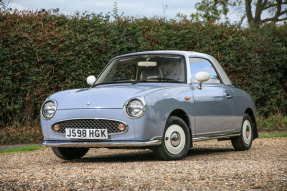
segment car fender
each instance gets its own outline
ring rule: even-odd
[[[173,88],[159,90],[148,94],[144,97],[146,105],[146,113],[140,118],[134,120],[136,132],[135,131],[136,136],[141,135],[144,137],[135,137],[142,139],[148,139],[154,136],[159,137],[157,136],[162,136],[165,128],[166,122],[168,118],[174,111],[178,110],[182,110],[187,116],[189,122],[190,123],[186,125],[191,128],[191,132],[194,127],[195,123],[194,116],[194,103],[192,94],[192,90],[190,86],[177,86]],[[144,127],[140,128],[136,128],[139,126],[142,126],[142,123]]]

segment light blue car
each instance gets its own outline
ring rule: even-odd
[[[77,159],[83,157],[90,148],[150,148],[162,160],[176,160],[184,158],[194,142],[212,139],[225,140],[231,140],[234,150],[248,150],[251,146],[254,139],[258,137],[256,122],[256,109],[252,97],[244,91],[233,86],[227,75],[216,59],[209,55],[197,52],[181,51],[148,51],[114,57],[101,73],[97,79],[93,76],[88,76],[87,81],[91,88],[76,89],[59,92],[48,97],[43,104],[41,110],[41,126],[45,141],[44,145],[51,147],[56,156],[65,160]]]

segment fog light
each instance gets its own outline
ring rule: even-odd
[[[57,131],[57,133],[60,129],[59,125],[54,125],[53,127],[54,131]]]
[[[124,124],[120,123],[118,126],[118,129],[121,131],[125,131],[126,127]]]

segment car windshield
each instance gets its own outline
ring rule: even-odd
[[[116,59],[114,59],[99,77],[95,84],[96,85],[102,84],[121,83],[126,83],[149,82],[157,82],[182,83],[186,82],[185,65],[185,60],[183,56],[175,55],[155,55],[139,55],[127,57],[123,57]]]

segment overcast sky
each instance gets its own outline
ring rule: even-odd
[[[61,13],[68,15],[74,15],[77,11],[80,12],[96,13],[97,14],[101,13],[105,14],[109,12],[112,13],[114,3],[117,2],[118,12],[119,14],[124,13],[125,16],[150,17],[157,16],[162,17],[166,17],[169,19],[175,18],[178,12],[179,13],[189,16],[191,13],[195,13],[195,4],[201,0],[144,0],[140,1],[134,0],[9,0],[4,0],[4,2],[11,2],[9,7],[20,10],[35,10],[33,11],[44,9],[48,10],[49,9],[59,8]],[[240,17],[238,12],[234,13],[234,12],[229,15],[230,21],[239,21]]]
[[[77,11],[82,12],[86,11],[89,13],[105,13],[112,12],[114,3],[115,1],[117,4],[119,14],[123,12],[127,16],[136,16],[140,17],[144,16],[148,17],[159,16],[166,16],[169,18],[174,18],[178,12],[188,15],[195,12],[195,3],[200,0],[146,0],[142,1],[130,0],[12,0],[10,6],[19,10],[27,9],[32,10],[48,9],[55,8],[59,8],[61,13],[72,15]],[[164,10],[167,5],[167,7],[164,12]]]

